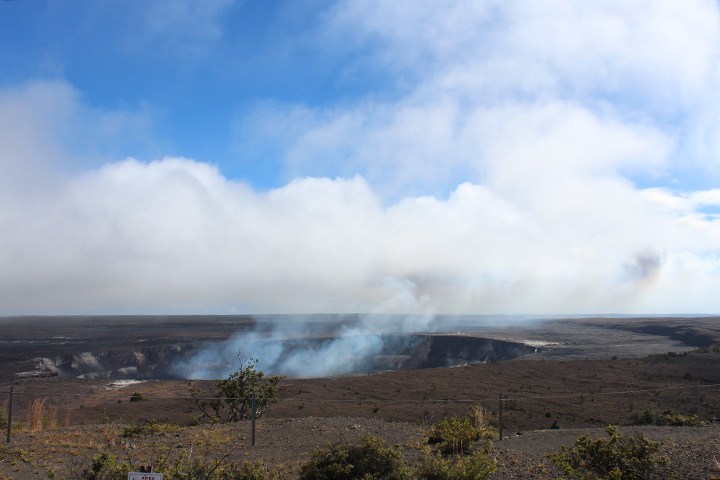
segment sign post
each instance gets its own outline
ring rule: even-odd
[[[162,480],[163,475],[160,473],[155,473],[133,472],[129,472],[128,475],[128,480]]]

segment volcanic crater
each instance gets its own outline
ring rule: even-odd
[[[461,335],[439,334],[397,335],[343,337],[362,343],[367,337],[377,341],[382,347],[365,352],[361,351],[344,361],[351,364],[351,370],[340,372],[351,374],[426,368],[441,368],[507,360],[538,352],[539,348],[524,343]],[[209,365],[200,363],[195,369],[178,369],[177,365],[188,365],[202,351],[217,350],[217,343],[195,345],[190,344],[96,351],[88,351],[71,354],[35,357],[33,369],[21,373],[25,376],[60,375],[82,378],[133,379],[178,379],[198,376],[184,374],[193,371],[215,372],[218,379],[234,367],[232,362],[225,363],[221,360]],[[274,339],[254,340],[253,347],[262,350],[281,350],[274,365],[281,365],[298,355],[323,361],[322,356],[329,346],[339,338],[330,337],[282,340]],[[271,367],[270,374],[291,374],[290,376],[317,376],[313,375],[293,375],[279,367]]]

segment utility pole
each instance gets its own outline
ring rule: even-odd
[[[251,411],[251,446],[255,447],[255,421],[256,399],[256,395],[255,391],[252,392]]]
[[[499,399],[499,440],[500,442],[503,438],[503,396],[504,395],[500,394]]]
[[[8,415],[7,428],[7,437],[6,441],[9,445],[11,436],[12,418],[13,398],[14,389],[14,385],[11,384],[10,388],[9,397]]]
[[[701,427],[701,400],[700,387],[700,383],[698,379],[697,382],[697,427]]]

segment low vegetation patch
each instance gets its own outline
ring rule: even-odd
[[[215,383],[217,389],[214,393],[210,393],[201,388],[189,383],[190,391],[196,405],[202,413],[202,419],[212,423],[219,422],[223,423],[240,421],[251,416],[252,412],[253,396],[255,397],[255,415],[260,416],[269,406],[278,401],[278,392],[277,385],[285,377],[279,376],[273,376],[265,378],[263,372],[256,369],[257,359],[251,359],[241,360],[239,370],[231,374],[227,379],[219,380]]]
[[[437,453],[432,453],[428,448],[424,452],[423,460],[420,466],[416,469],[414,478],[421,480],[480,480],[488,478],[497,468],[495,463],[489,458],[486,450],[463,456],[448,456]]]
[[[323,448],[318,448],[307,463],[300,467],[299,480],[454,480],[484,480],[497,469],[495,463],[489,459],[487,449],[467,455],[444,455],[438,452],[432,452],[429,448],[425,449],[422,463],[413,469],[404,463],[401,453],[396,449],[387,447],[383,440],[370,436],[362,436],[359,444],[341,443],[330,444]]]
[[[148,399],[144,397],[141,393],[137,392],[136,392],[132,394],[129,401],[132,402],[140,402],[147,401]]]
[[[709,346],[703,347],[697,350],[700,353],[720,353],[720,346],[719,342]]]
[[[154,420],[150,420],[144,423],[132,425],[125,427],[121,435],[123,438],[130,438],[146,436],[158,435],[162,436],[182,430],[182,427],[174,424],[165,423],[161,423]]]
[[[669,458],[658,453],[662,444],[648,439],[642,434],[631,437],[623,437],[616,426],[607,426],[607,433],[609,438],[593,440],[587,434],[580,437],[576,440],[574,449],[570,450],[563,446],[560,453],[547,456],[552,463],[559,466],[568,479],[587,480],[633,480],[657,478],[652,475],[657,467],[669,464]]]
[[[161,459],[161,463],[156,470],[163,472],[163,480],[199,479],[208,480],[270,480],[275,477],[268,470],[262,462],[245,462],[240,465],[222,460],[201,460],[197,459],[189,460],[186,456],[182,456],[171,463],[166,459]],[[74,468],[69,477],[62,477],[71,480],[126,480],[130,471],[138,471],[138,467],[127,462],[119,461],[113,454],[101,453],[93,458],[89,466],[78,468]]]
[[[316,449],[309,461],[300,468],[300,480],[361,480],[365,479],[386,480],[407,480],[411,478],[409,469],[404,464],[401,453],[397,450],[386,446],[383,440],[371,436],[362,436],[359,444],[339,443],[330,444],[326,447]]]
[[[633,423],[637,425],[679,426],[697,426],[698,422],[697,414],[691,415],[684,415],[676,411],[670,409],[658,414],[651,409],[647,410],[641,415],[636,414],[633,418]]]
[[[490,425],[490,418],[488,414],[482,407],[475,406],[464,416],[454,416],[444,419],[433,426],[428,435],[428,443],[437,444],[440,451],[447,454],[463,454],[470,453],[478,440],[496,438],[497,434],[495,428]]]

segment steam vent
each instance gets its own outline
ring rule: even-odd
[[[511,359],[538,352],[537,348],[522,343],[458,335],[388,335],[372,336],[377,348],[351,353],[352,357],[343,359],[345,364],[353,366],[350,370],[323,372],[328,375],[339,374],[355,374],[395,370],[449,367]],[[90,378],[127,379],[161,379],[199,377],[188,373],[193,370],[187,366],[199,362],[203,352],[226,349],[232,353],[232,349],[222,342],[199,345],[178,345],[154,348],[132,349],[119,349],[96,353],[87,352],[78,354],[35,358],[35,375],[58,375]],[[249,355],[258,357],[266,373],[283,374],[295,377],[318,377],[317,370],[309,369],[307,374],[303,374],[302,365],[291,365],[292,359],[305,358],[323,360],[328,355],[328,347],[339,340],[348,341],[348,337],[337,338],[325,337],[285,340],[268,339],[262,340],[253,340],[248,351]],[[216,361],[210,364],[198,365],[205,373],[201,378],[223,378],[233,367],[231,358],[227,363]],[[275,351],[273,361],[263,364],[263,358],[254,352]],[[365,342],[369,337],[358,335],[351,340]]]

